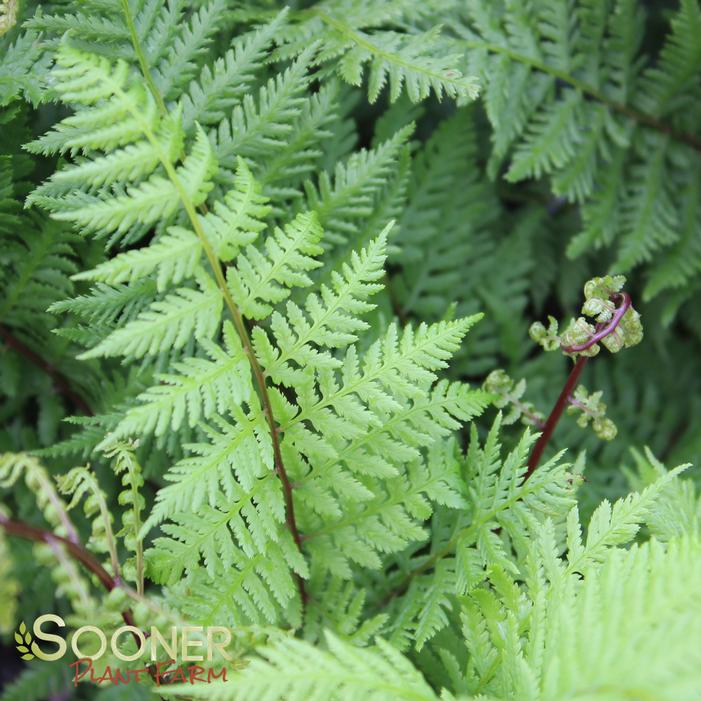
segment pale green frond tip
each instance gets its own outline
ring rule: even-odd
[[[386,225],[377,237],[378,240],[385,244],[387,241],[391,232],[396,224],[396,220],[392,218]]]

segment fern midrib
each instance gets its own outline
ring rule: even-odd
[[[163,153],[161,146],[150,129],[150,125],[142,119],[138,110],[134,110],[131,102],[119,86],[115,86],[132,110],[136,119],[144,125],[145,134],[156,150],[167,174],[177,191],[194,230],[201,242],[206,256],[243,345],[256,380],[257,389],[261,397],[271,437],[276,472],[281,481],[286,509],[286,523],[301,554],[301,540],[296,522],[291,484],[285,468],[281,453],[278,432],[265,379],[251,343],[243,318],[230,292],[219,262],[201,225],[194,204],[185,190],[168,155]],[[163,114],[167,114],[167,108],[154,82],[140,44],[129,5],[128,0],[122,0],[122,8],[129,28],[133,46],[137,56],[141,70]],[[303,606],[306,600],[305,587],[302,578],[297,578]]]
[[[145,55],[144,55],[129,4],[129,0],[121,0],[122,10],[124,15],[132,45],[134,49],[141,71],[149,89],[155,100],[158,105],[159,109],[163,114],[167,114],[167,107],[161,94],[152,77]]]
[[[641,112],[626,104],[610,99],[602,92],[585,81],[567,72],[556,68],[535,58],[524,55],[503,46],[489,42],[472,40],[463,40],[459,42],[469,49],[483,49],[493,53],[502,55],[515,62],[525,64],[538,71],[563,82],[578,90],[592,99],[644,126],[651,128],[689,146],[695,150],[701,153],[701,138],[691,133],[678,131],[667,123],[651,115]]]

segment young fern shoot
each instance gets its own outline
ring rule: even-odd
[[[613,353],[638,344],[642,340],[643,332],[640,316],[632,306],[630,295],[622,291],[625,281],[625,276],[608,276],[590,279],[584,286],[585,301],[581,310],[583,315],[572,321],[561,337],[557,336],[557,322],[550,320],[550,328],[546,330],[542,323],[536,322],[531,326],[530,334],[533,339],[541,344],[546,351],[559,347],[565,354],[576,359],[575,364],[546,422],[540,437],[529,458],[526,480],[537,467],[544,451],[564,410],[575,394],[573,407],[579,406],[585,414],[594,414],[593,425],[595,432],[601,437],[609,440],[615,436],[615,427],[612,422],[601,415],[602,406],[594,395],[587,401],[585,390],[576,390],[577,381],[588,360],[598,354],[601,344]],[[595,320],[595,325],[584,317]]]
[[[525,380],[516,384],[501,370],[493,371],[484,383],[485,389],[497,395],[497,407],[510,406],[509,420],[514,421],[520,417],[527,423],[537,426],[542,432],[529,457],[525,480],[535,471],[561,417],[566,409],[570,414],[582,411],[577,424],[585,428],[591,420],[595,434],[606,441],[616,436],[616,425],[605,415],[606,405],[601,402],[601,391],[590,395],[585,388],[576,384],[589,359],[598,355],[601,344],[613,353],[638,344],[642,339],[643,332],[639,314],[633,308],[630,296],[622,290],[625,283],[625,276],[607,276],[590,279],[584,286],[585,301],[581,310],[583,316],[571,321],[567,329],[560,335],[558,322],[551,316],[547,328],[540,322],[534,322],[530,328],[530,336],[548,352],[559,350],[575,361],[555,404],[548,417],[544,421],[531,404],[522,402],[521,398],[525,390]]]

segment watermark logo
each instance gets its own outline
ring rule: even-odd
[[[21,621],[18,631],[16,631],[14,635],[17,649],[21,654],[21,659],[26,660],[30,660],[35,658],[36,645],[33,642],[32,634],[27,629],[25,623]]]
[[[218,671],[212,666],[215,660],[221,664],[232,660],[226,649],[232,638],[231,630],[221,626],[171,626],[164,631],[154,626],[147,632],[131,625],[124,625],[109,633],[94,625],[84,625],[73,631],[68,638],[47,631],[44,627],[51,623],[60,629],[66,627],[65,621],[56,614],[43,614],[35,620],[30,633],[23,620],[15,634],[16,647],[23,660],[55,661],[66,656],[70,649],[76,660],[68,664],[74,673],[74,686],[84,679],[98,683],[127,684],[133,681],[139,682],[149,677],[157,684],[210,682],[216,679],[226,681],[226,667],[222,665]],[[94,663],[104,657],[122,662],[139,662],[145,666],[125,669]],[[126,653],[123,644],[126,638],[132,639],[136,650]],[[184,665],[180,663],[197,663]]]

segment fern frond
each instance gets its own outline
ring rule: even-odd
[[[451,313],[461,316],[485,310],[485,320],[470,334],[455,361],[454,367],[469,376],[483,373],[494,366],[497,352],[507,356],[512,363],[521,362],[528,329],[521,323],[534,281],[543,281],[543,268],[533,277],[533,255],[545,255],[541,244],[543,228],[547,229],[547,217],[538,207],[526,208],[515,217],[501,208],[496,188],[487,181],[479,155],[479,140],[474,110],[465,107],[443,122],[414,156],[406,204],[399,218],[399,234],[393,242],[391,292],[401,316],[422,319],[440,319]],[[501,237],[500,230],[508,230],[510,235]]]
[[[184,287],[160,300],[154,302],[134,319],[121,328],[114,331],[95,347],[83,353],[80,357],[85,359],[89,358],[121,355],[132,358],[139,358],[145,355],[154,355],[173,348],[182,348],[193,335],[198,339],[208,339],[213,336],[219,325],[223,302],[220,291],[213,280],[204,273],[198,277],[197,289]]]
[[[610,548],[631,542],[663,490],[676,476],[685,470],[688,466],[680,466],[662,476],[639,493],[633,493],[611,505],[608,501],[604,500],[591,517],[587,531],[586,543],[582,541],[579,529],[579,520],[576,508],[568,516],[568,542],[567,573],[580,572],[587,569],[590,564],[601,560]]]
[[[153,172],[159,164],[164,151],[172,161],[176,160],[183,147],[183,134],[176,121],[168,119],[164,123],[155,144],[145,140],[126,146],[100,158],[78,160],[76,164],[55,172],[50,179],[34,190],[28,198],[27,203],[39,202],[45,197],[57,197],[69,193],[72,189],[85,187],[91,192],[116,182],[127,183],[137,183]]]
[[[602,247],[616,249],[616,270],[628,270],[642,265],[656,277],[655,285],[648,287],[648,295],[683,282],[699,261],[688,229],[698,230],[696,220],[681,220],[677,213],[683,209],[683,194],[693,187],[693,169],[679,169],[674,163],[698,159],[699,141],[693,117],[701,54],[690,37],[701,16],[696,1],[683,2],[674,15],[658,62],[644,70],[640,49],[646,27],[636,2],[618,2],[607,12],[585,0],[561,0],[541,4],[529,15],[516,6],[484,8],[477,2],[469,3],[467,24],[458,30],[485,85],[485,105],[492,128],[493,152],[489,170],[495,176],[504,159],[508,160],[507,180],[547,179],[554,193],[582,206],[583,228],[571,239],[568,253],[573,256]],[[685,265],[678,263],[681,247],[686,253]]]
[[[299,199],[302,195],[298,188],[318,166],[324,155],[324,145],[332,139],[335,133],[335,125],[338,119],[339,101],[341,94],[340,84],[335,81],[325,84],[305,101],[298,117],[293,121],[291,130],[286,141],[262,163],[258,175],[265,188],[266,192],[279,199]]]
[[[699,538],[685,538],[666,546],[654,541],[625,550],[612,550],[598,569],[589,573],[583,581],[571,576],[565,586],[543,600],[526,647],[515,639],[504,647],[504,659],[494,689],[519,698],[556,699],[567,693],[586,695],[593,688],[604,688],[612,699],[653,694],[662,699],[692,698],[699,683],[697,641],[701,635],[699,628],[699,601],[695,594],[699,575],[698,562]],[[515,668],[521,671],[517,676],[506,671]]]
[[[307,287],[313,283],[307,273],[321,265],[313,256],[318,256],[323,250],[318,244],[322,234],[322,230],[314,216],[309,214],[300,214],[283,229],[277,228],[265,241],[265,254],[252,246],[248,246],[236,259],[236,272],[228,273],[228,285],[244,314],[250,318],[261,319],[269,316],[272,311],[272,304],[278,303],[288,297],[292,287]]]
[[[394,701],[398,699],[417,701],[438,701],[438,697],[412,663],[383,640],[377,639],[375,648],[358,648],[326,632],[326,649],[321,650],[307,642],[288,637],[278,637],[259,651],[259,657],[252,659],[245,672],[225,683],[217,682],[209,685],[210,699],[223,701],[237,697],[251,701],[264,697],[272,701],[314,701],[343,699],[349,701]]]
[[[491,568],[498,569],[513,576],[520,574],[519,561],[512,552],[527,553],[535,523],[563,522],[573,503],[573,481],[566,464],[560,462],[558,456],[541,467],[524,482],[528,454],[534,439],[527,430],[515,448],[502,459],[500,440],[501,420],[498,416],[482,447],[474,427],[464,464],[465,503],[461,505],[463,515],[443,533],[435,531],[430,555],[419,556],[402,563],[404,578],[399,580],[403,596],[395,604],[394,624],[390,627],[392,643],[404,648],[411,642],[419,649],[448,624],[455,597],[469,594],[482,582]]]
[[[135,626],[227,626],[232,632],[224,678],[213,684],[159,685],[159,695],[212,699],[560,701],[570,697],[696,699],[698,687],[700,505],[697,486],[658,461],[701,455],[698,357],[700,272],[701,16],[698,0],[680,0],[672,11],[641,0],[466,0],[323,0],[303,2],[198,0],[62,0],[26,6],[30,21],[0,1],[0,25],[17,22],[0,42],[0,225],[0,447],[17,451],[0,455],[0,486],[13,491],[0,513],[0,590],[7,600],[0,627],[70,603],[68,625]],[[625,364],[593,364],[590,386],[623,407],[619,440],[603,448],[573,434],[566,417],[552,440],[579,456],[570,467],[559,453],[533,471],[534,437],[475,422],[496,396],[467,384],[498,364],[529,381],[528,407],[513,387],[504,391],[521,411],[548,405],[568,363],[532,356],[526,319],[534,309],[573,308],[582,274],[606,264],[639,271],[643,297],[666,296],[643,311],[664,324]],[[79,541],[82,528],[99,560],[109,559],[106,599],[99,600],[81,566],[100,572]],[[66,547],[32,524],[37,519],[70,543]],[[631,457],[622,448],[648,442],[653,450]],[[87,517],[74,526],[69,515],[80,499]],[[60,393],[75,405],[84,415],[67,418]],[[55,482],[52,472],[88,460],[96,467],[72,468]],[[36,565],[51,567],[52,587],[36,576]],[[670,323],[683,307],[685,337]],[[13,536],[43,541],[30,550]],[[479,83],[484,109],[471,105]]]
[[[475,99],[478,93],[477,83],[474,78],[462,76],[455,66],[459,59],[457,53],[438,57],[438,49],[443,43],[440,28],[412,36],[389,32],[376,32],[371,35],[352,29],[339,20],[324,14],[323,19],[332,29],[322,52],[338,53],[339,47],[332,44],[334,39],[339,43],[351,43],[352,47],[339,62],[338,73],[352,85],[361,85],[364,63],[370,63],[368,82],[368,95],[370,102],[375,102],[388,80],[390,101],[394,102],[400,96],[403,86],[412,102],[416,103],[426,99],[432,91],[439,100],[445,95],[452,98]]]
[[[329,575],[322,585],[312,582],[314,589],[321,589],[325,592],[324,600],[311,603],[306,612],[305,623],[310,633],[309,641],[319,642],[327,629],[346,640],[358,646],[368,645],[379,633],[387,621],[386,614],[378,614],[369,618],[365,617],[366,590],[360,589],[351,581]]]
[[[398,99],[404,87],[412,102],[418,102],[427,98],[433,92],[439,100],[445,95],[452,98],[474,99],[478,92],[476,80],[472,77],[463,75],[457,67],[460,62],[459,54],[447,52],[445,47],[448,43],[438,27],[423,33],[403,33],[391,31],[365,31],[373,26],[373,10],[363,14],[361,8],[334,8],[334,3],[323,4],[308,13],[310,18],[295,29],[287,40],[289,46],[282,46],[280,54],[287,57],[310,41],[319,41],[316,61],[321,64],[331,60],[337,61],[336,69],[341,77],[352,85],[361,85],[364,65],[369,63],[368,94],[370,102],[374,102],[388,81],[391,102]]]
[[[176,582],[184,569],[190,573],[181,583],[190,593],[190,597],[181,597],[180,607],[190,619],[209,624],[222,620],[233,626],[249,623],[276,622],[284,616],[293,621],[299,617],[291,607],[297,592],[293,572],[301,576],[308,576],[306,566],[289,534],[281,531],[279,542],[269,542],[264,553],[247,552],[235,546],[230,534],[228,512],[207,506],[197,519],[185,513],[180,515],[178,525],[166,524],[162,529],[171,537],[159,539],[155,542],[156,549],[147,552],[147,572],[158,582]],[[198,564],[200,557],[204,557],[204,568]]]
[[[683,115],[692,98],[690,94],[699,89],[698,70],[701,66],[701,51],[696,40],[697,33],[701,28],[701,9],[695,0],[682,0],[679,4],[679,9],[671,18],[669,34],[655,66],[648,69],[642,76],[641,88],[638,94],[638,102],[644,111],[655,116],[663,116],[673,111],[678,113],[682,122],[687,122]]]
[[[119,494],[118,499],[119,504],[127,507],[122,516],[122,528],[117,535],[122,536],[126,547],[134,554],[133,561],[128,561],[124,566],[125,577],[136,583],[137,594],[143,596],[144,586],[144,568],[143,543],[141,534],[142,524],[142,513],[145,507],[145,500],[141,492],[144,484],[142,469],[137,461],[133,451],[136,446],[124,443],[113,443],[105,452],[108,457],[112,457],[115,461],[114,468],[116,474],[121,474],[122,485],[125,489]]]
[[[188,91],[181,99],[183,107],[183,126],[188,131],[196,122],[204,125],[215,125],[222,121],[230,109],[239,103],[257,78],[257,73],[269,47],[273,40],[282,31],[287,13],[283,10],[276,18],[254,31],[235,38],[231,48],[211,65],[205,64],[197,80],[190,83]]]
[[[215,426],[206,432],[210,442],[189,446],[193,455],[177,463],[166,475],[166,481],[173,482],[159,491],[156,503],[147,523],[151,527],[166,518],[184,511],[189,503],[201,504],[218,500],[222,494],[235,503],[234,514],[244,510],[253,530],[261,534],[275,534],[274,528],[258,525],[258,519],[263,519],[263,523],[280,522],[283,511],[283,504],[270,470],[272,464],[271,445],[265,433],[265,418],[259,408],[246,414],[242,411],[234,412],[236,423],[230,423],[220,420],[214,420]],[[266,508],[258,513],[257,504],[265,504]],[[258,536],[259,548],[265,541]]]
[[[274,155],[275,151],[284,147],[285,138],[292,130],[291,124],[301,113],[306,100],[304,94],[310,79],[308,71],[311,56],[309,52],[305,52],[286,70],[272,78],[260,89],[257,103],[250,94],[245,95],[241,104],[234,107],[230,117],[221,122],[212,137],[218,162],[225,168],[233,169],[236,157],[257,159]]]
[[[193,77],[199,65],[201,56],[207,53],[209,43],[213,41],[215,34],[219,29],[225,16],[226,8],[226,0],[212,0],[193,11],[188,21],[181,26],[180,30],[167,47],[167,53],[155,69],[153,79],[164,99],[166,100],[179,98],[181,90]]]
[[[564,98],[561,102],[555,103],[549,111],[538,113],[514,153],[511,165],[506,175],[507,179],[516,182],[527,177],[540,177],[545,172],[549,172],[556,167],[562,168],[569,163],[574,156],[578,146],[579,133],[582,131],[577,110],[582,98],[575,92],[571,92],[569,96]]]
[[[60,37],[69,31],[76,31],[86,46],[90,51],[90,45],[100,46],[110,52],[112,58],[118,56],[122,58],[126,56],[129,39],[128,29],[123,20],[119,7],[116,3],[111,7],[107,8],[103,2],[88,0],[78,11],[55,14],[38,14],[29,20],[27,25],[38,32],[42,32],[49,37]]]
[[[57,491],[47,471],[35,457],[21,453],[2,453],[0,457],[0,487],[6,488],[14,486],[20,478],[23,478],[29,490],[35,494],[37,506],[50,525],[54,528],[55,532],[75,542],[78,540],[77,532],[68,515],[68,507]]]
[[[62,693],[70,688],[70,675],[64,664],[47,662],[42,665],[34,665],[24,670],[19,677],[5,687],[0,697],[0,701],[40,701],[46,698],[51,694]]]
[[[92,269],[73,276],[78,280],[98,280],[109,284],[132,283],[156,273],[156,288],[160,292],[195,276],[200,267],[203,251],[202,243],[194,232],[178,226],[168,227],[167,232],[147,248],[135,249],[116,256]],[[222,260],[228,261],[235,257],[241,247],[252,242],[265,225],[261,221],[267,214],[266,200],[260,193],[260,187],[243,161],[240,161],[234,181],[234,187],[219,201],[215,203],[212,211],[201,217],[200,222],[210,243]]]
[[[661,291],[671,288],[679,289],[695,278],[701,265],[701,254],[697,233],[701,225],[701,211],[698,192],[701,185],[701,173],[699,169],[699,160],[693,155],[688,162],[689,178],[687,183],[682,187],[679,217],[681,228],[680,236],[665,258],[656,265],[645,288],[645,299],[650,299],[658,295]]]
[[[124,285],[109,285],[102,283],[97,283],[89,294],[79,296],[69,299],[56,302],[49,307],[48,311],[55,313],[69,312],[76,315],[80,319],[85,320],[110,329],[117,320],[129,320],[137,316],[140,311],[147,307],[154,298],[156,293],[156,286],[153,281],[147,279],[130,286]]]
[[[275,311],[271,320],[271,330],[276,346],[271,345],[270,339],[261,328],[254,330],[252,338],[266,370],[275,381],[292,387],[297,374],[289,364],[292,360],[300,369],[312,363],[318,367],[339,367],[341,362],[327,354],[321,354],[313,347],[340,348],[356,341],[359,333],[369,327],[358,317],[374,307],[365,300],[382,288],[377,282],[383,276],[387,235],[390,223],[376,240],[358,254],[353,253],[349,262],[343,265],[340,273],[334,272],[331,277],[331,287],[321,286],[319,293],[313,293],[306,298],[305,305],[306,313],[293,302],[287,304],[287,317]]]
[[[305,186],[308,208],[315,211],[326,234],[326,240],[332,244],[346,243],[352,241],[367,217],[373,212],[377,197],[383,190],[387,178],[404,151],[404,147],[414,128],[412,124],[400,130],[389,139],[370,151],[362,150],[353,154],[346,163],[337,164],[332,178],[326,173],[321,173],[318,184],[307,182]]]
[[[626,271],[642,261],[649,261],[657,248],[669,246],[677,240],[678,217],[669,187],[667,156],[668,146],[666,139],[652,143],[648,142],[645,163],[637,164],[631,169],[629,187],[622,205],[622,234],[618,259],[616,265],[617,270]]]
[[[392,260],[402,266],[401,274],[396,274],[391,282],[404,314],[415,312],[421,318],[442,318],[451,301],[458,301],[460,314],[475,312],[473,298],[480,294],[481,284],[476,284],[477,268],[469,278],[463,275],[466,256],[473,258],[478,254],[479,241],[474,240],[482,227],[491,222],[498,215],[498,203],[486,183],[477,180],[476,137],[468,111],[462,110],[443,123],[425,144],[412,163],[412,178],[409,185],[408,202],[399,221],[401,236]]]
[[[392,464],[388,454],[374,456],[363,452],[353,445],[357,452],[346,451],[340,455],[350,466],[357,459],[354,472],[369,485],[369,481],[361,475],[381,476],[383,472],[373,469],[375,464],[383,462],[387,474],[382,493],[375,495],[350,494],[342,492],[340,483],[336,489],[337,495],[329,494],[329,501],[336,506],[334,514],[329,508],[319,509],[325,524],[315,529],[313,523],[305,524],[305,544],[317,560],[336,577],[351,578],[354,565],[378,570],[382,565],[381,554],[398,552],[412,543],[424,540],[427,534],[421,523],[432,514],[432,502],[456,507],[462,504],[457,484],[457,473],[451,473],[443,460],[429,458],[425,464],[420,461],[410,463],[405,470]],[[321,506],[325,506],[320,491],[337,480],[333,469],[326,468],[327,475],[318,470],[314,478],[306,478],[300,487],[300,497],[306,496]],[[429,444],[435,439],[428,430],[422,437]],[[387,433],[401,425],[398,420]],[[414,446],[416,454],[419,446]]]
[[[0,631],[7,633],[11,631],[16,620],[18,599],[20,592],[20,584],[17,580],[16,573],[16,566],[11,551],[4,533],[0,534],[0,593],[5,603],[2,613],[0,615]],[[8,517],[4,507],[0,513],[4,517]]]
[[[145,130],[156,134],[158,125],[157,107],[152,97],[141,84],[129,83],[129,66],[124,62],[119,62],[114,66],[104,57],[85,53],[62,43],[57,59],[57,65],[53,72],[57,83],[57,90],[62,100],[88,107],[62,120],[52,130],[27,146],[31,152],[44,154],[85,152],[92,150],[109,151],[141,138]]]
[[[0,100],[0,106],[7,106],[20,95],[35,105],[45,100],[44,84],[46,71],[51,58],[43,53],[41,45],[40,36],[37,32],[27,31],[17,37],[13,44],[5,47],[0,58],[0,89],[2,96]],[[2,39],[4,44],[8,39]]]
[[[97,280],[110,285],[116,285],[122,283],[133,283],[156,273],[156,290],[161,293],[171,285],[176,285],[193,276],[199,267],[202,255],[201,243],[191,231],[178,227],[170,227],[165,235],[146,249],[137,249],[125,252],[100,264],[94,269],[80,272],[72,277],[76,280]]]
[[[117,576],[120,572],[116,543],[112,526],[113,520],[111,512],[107,503],[107,499],[99,484],[95,475],[88,467],[76,467],[58,478],[58,485],[61,493],[72,497],[66,508],[69,510],[78,504],[82,498],[86,497],[83,506],[84,513],[91,523],[91,536],[89,544],[99,552],[109,554],[113,574]]]
[[[168,516],[178,525],[164,527],[171,537],[158,542],[155,557],[159,558],[159,572],[176,578],[186,560],[193,572],[202,556],[210,569],[222,558],[233,563],[241,549],[252,554],[266,552],[279,540],[276,529],[282,528],[283,512],[279,486],[273,477],[270,451],[260,411],[249,417],[232,407],[235,424],[221,423],[221,434],[211,433],[212,444],[194,448],[202,457],[188,458],[172,470],[173,484],[162,491],[149,525]],[[295,464],[294,454],[305,455],[312,463],[335,454],[333,446],[323,447],[329,435],[326,426],[341,426],[348,437],[363,435],[363,431],[379,422],[370,411],[357,404],[351,393],[363,401],[392,392],[380,405],[385,413],[399,409],[408,396],[417,401],[423,395],[419,387],[433,382],[434,371],[442,366],[445,358],[476,318],[406,331],[400,341],[392,328],[386,339],[367,352],[363,376],[359,374],[353,349],[348,352],[344,370],[344,385],[333,394],[298,398],[299,414],[290,413],[291,406],[284,409],[282,397],[274,392],[275,410],[278,416],[290,418],[279,427],[284,436],[282,448],[289,466]],[[424,494],[439,501],[450,499],[450,490],[438,473],[428,475],[418,467],[407,472],[407,481],[398,478],[389,491],[357,516],[374,525],[378,542],[371,543],[372,549],[396,549],[421,532],[411,523],[429,514]],[[447,388],[440,388],[423,412],[417,408],[405,415],[409,425],[421,425],[427,433],[418,441],[422,445],[456,426],[451,414],[465,420],[483,409],[485,398],[455,389],[445,394],[445,409],[438,411],[438,399]],[[326,469],[317,476],[322,491],[332,485],[337,498],[363,501],[363,495],[356,490],[343,494],[342,490],[352,483],[341,474]],[[409,455],[396,453],[397,442],[384,442],[379,432],[372,433],[368,443],[383,451],[381,461],[410,460]],[[220,507],[208,513],[207,522],[178,511],[195,496],[198,503],[220,503]],[[334,544],[343,546],[343,557],[358,558],[360,552],[345,536]],[[350,468],[356,465],[362,445],[356,444],[354,452],[344,456]],[[392,525],[381,538],[380,522],[403,524],[400,536]],[[401,423],[390,423],[388,431],[406,435]],[[364,565],[378,565],[368,552],[361,560]],[[333,390],[325,378],[320,386],[323,393]],[[312,434],[300,421],[307,421],[319,434]],[[332,529],[344,534],[342,520]],[[215,551],[208,550],[210,539],[215,537]],[[310,482],[311,495],[319,492]],[[286,561],[295,555],[285,550]],[[400,515],[407,508],[407,517]]]
[[[210,241],[219,258],[226,262],[231,261],[243,247],[253,242],[258,234],[267,226],[263,223],[270,211],[267,197],[261,193],[261,185],[255,178],[243,159],[238,158],[237,169],[233,179],[233,187],[218,201],[214,203],[213,210],[203,217],[201,221],[205,234]]]
[[[186,358],[172,365],[174,372],[157,376],[160,383],[151,387],[137,397],[137,404],[127,410],[114,431],[115,436],[155,433],[156,437],[162,435],[170,428],[177,431],[187,416],[189,426],[194,426],[200,421],[225,412],[233,401],[236,405],[248,400],[252,391],[250,373],[241,343],[231,324],[226,322],[223,328],[224,347],[202,340],[202,345],[209,358]]]
[[[3,298],[0,304],[0,313],[4,324],[36,333],[42,324],[48,329],[55,326],[55,320],[46,312],[52,303],[71,294],[73,290],[70,277],[76,271],[75,252],[76,237],[59,225],[37,220],[27,236],[20,236],[19,231],[13,228],[12,234],[3,239],[5,263],[11,265],[2,282]]]
[[[81,226],[86,231],[95,232],[100,236],[106,236],[113,233],[124,234],[135,224],[149,226],[163,219],[167,219],[176,213],[181,206],[181,194],[172,179],[156,174],[137,186],[127,188],[126,193],[115,197],[75,196],[75,200],[69,202],[70,209],[61,208],[52,215],[55,219],[70,221]],[[194,205],[202,204],[212,184],[210,179],[216,166],[209,142],[200,129],[191,153],[185,160],[174,176],[189,194]]]

